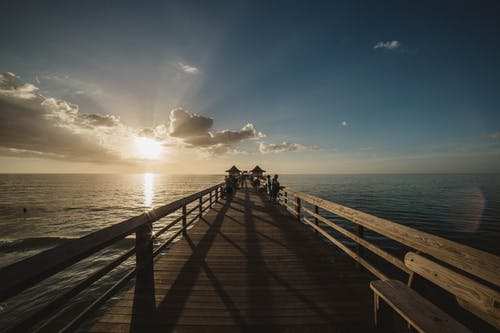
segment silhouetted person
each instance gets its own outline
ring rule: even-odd
[[[267,193],[269,197],[269,201],[271,201],[271,188],[272,184],[271,177],[270,175],[267,175],[267,180],[266,185]]]
[[[280,188],[280,185],[278,181],[278,174],[274,175],[271,186],[271,198],[273,203],[277,203],[277,199]]]
[[[225,179],[225,191],[228,197],[232,195],[233,191],[233,182],[230,176],[226,176]]]
[[[253,187],[255,187],[259,188],[259,186],[260,182],[258,177],[254,176],[252,176],[252,183]]]
[[[247,188],[247,180],[248,176],[246,172],[241,175],[241,188]]]
[[[239,178],[232,175],[230,176],[233,192],[235,192],[237,188],[238,189]]]

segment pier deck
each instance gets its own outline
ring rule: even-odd
[[[317,235],[299,222],[281,206],[269,203],[265,196],[252,188],[240,190],[231,198],[221,200],[154,264],[154,271],[138,277],[135,286],[125,292],[87,329],[92,332],[259,332],[263,331],[300,332],[368,332],[372,330],[373,320],[372,294],[369,288],[369,277],[355,267],[351,259],[319,239]]]

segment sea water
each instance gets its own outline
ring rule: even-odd
[[[132,217],[157,206],[163,205],[223,181],[223,175],[198,175],[194,176],[150,174],[118,175],[71,174],[57,175],[13,175],[0,175],[0,268],[7,265],[73,239],[77,238]],[[281,175],[279,179],[281,184],[349,207],[496,254],[500,256],[500,174],[433,175]],[[43,283],[0,305],[0,331],[54,297],[59,292],[66,289],[134,245],[134,239],[130,238],[117,243],[89,258],[52,277]],[[74,300],[83,304],[133,266],[133,257],[128,262]]]
[[[223,181],[223,175],[184,176],[173,176],[148,173],[144,174],[120,175],[71,174],[21,175],[0,175],[0,267],[59,244],[70,239],[77,238],[137,215],[154,207],[169,203]]]
[[[281,184],[382,218],[455,241],[495,254],[500,256],[500,174],[378,174],[376,175],[284,175],[280,177]]]

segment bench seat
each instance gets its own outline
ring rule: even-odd
[[[370,282],[370,286],[374,293],[376,323],[379,332],[389,332],[392,328],[392,318],[387,318],[392,316],[392,312],[387,306],[404,318],[407,322],[419,332],[458,333],[472,331],[458,322],[449,315],[402,282],[397,280],[378,280]]]

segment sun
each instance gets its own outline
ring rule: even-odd
[[[135,146],[138,156],[144,159],[149,159],[153,160],[159,158],[162,151],[161,143],[158,142],[150,138],[144,137],[135,137]]]

